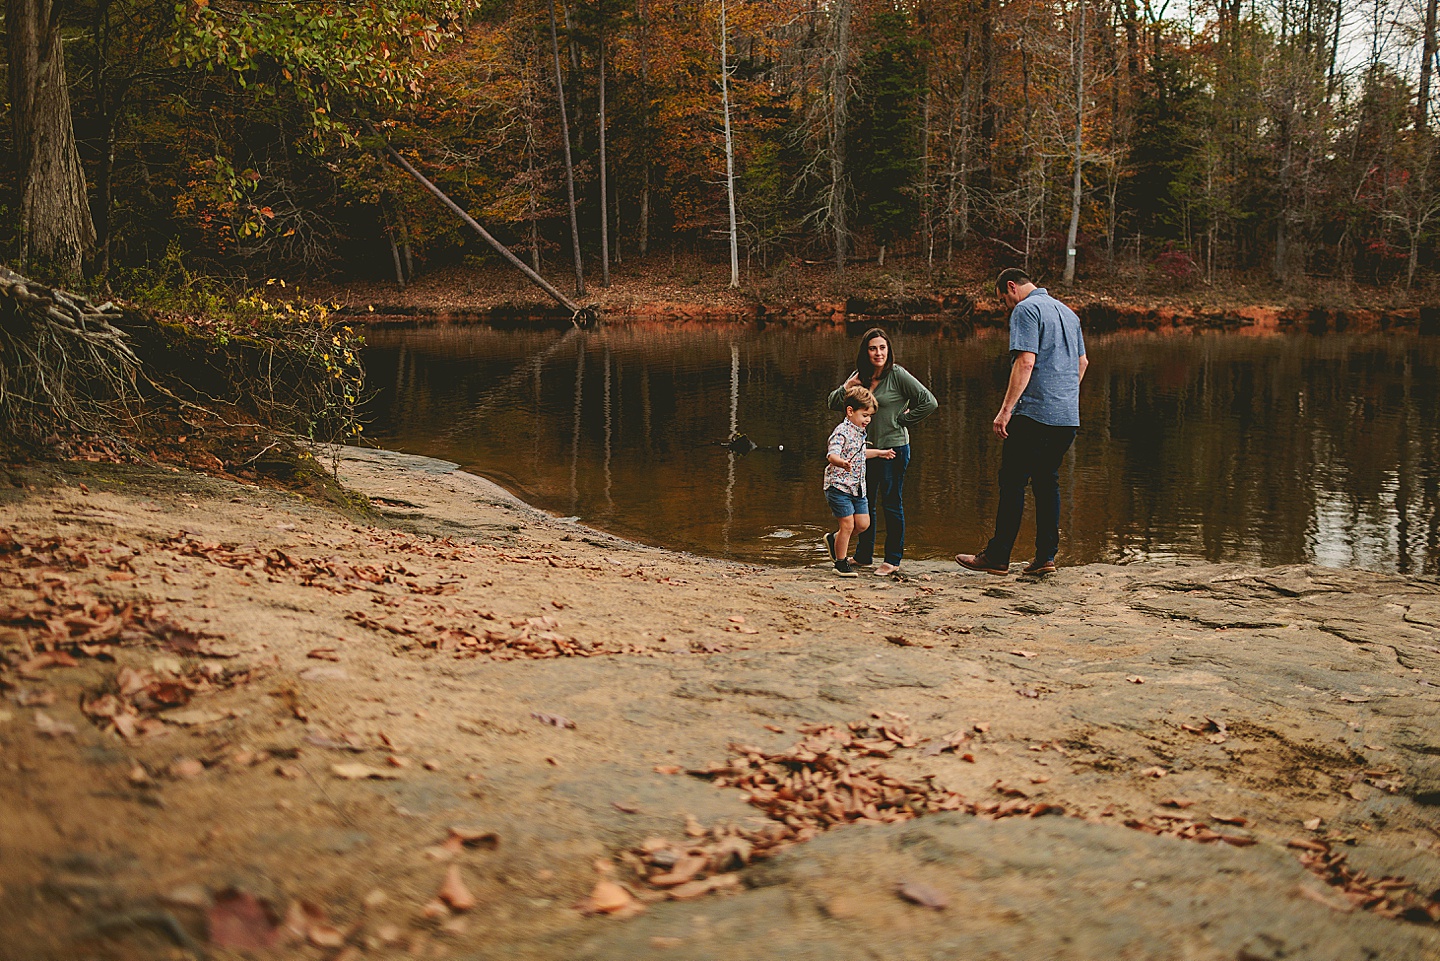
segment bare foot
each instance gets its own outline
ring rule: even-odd
[[[875,576],[888,576],[899,571],[899,566],[891,564],[888,562],[884,562],[874,569]]]

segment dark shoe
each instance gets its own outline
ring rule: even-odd
[[[954,557],[959,565],[973,571],[997,575],[1008,575],[1009,571],[1008,567],[999,567],[989,560],[983,551],[977,554],[958,554]]]
[[[1037,558],[1021,571],[1023,575],[1032,576],[1040,576],[1055,573],[1057,569],[1054,561],[1050,560],[1042,561]]]
[[[833,564],[837,560],[836,547],[835,543],[836,539],[836,532],[829,532],[824,535],[824,540]]]
[[[846,577],[858,577],[857,573],[851,567],[849,563],[845,558],[835,560],[834,569],[839,576]]]
[[[873,558],[872,560],[861,561],[853,557],[849,559],[849,563],[854,567],[859,568],[870,568],[874,566]]]

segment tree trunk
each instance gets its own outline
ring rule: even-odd
[[[575,196],[574,173],[558,42],[556,10],[554,0],[549,0],[549,9],[556,88],[559,105],[566,172],[567,192],[571,230],[576,296],[585,296],[585,289]]]
[[[1427,130],[1430,87],[1433,74],[1433,66],[1436,52],[1437,0],[1428,0],[1426,7],[1425,27],[1417,102],[1417,129],[1423,133]]]
[[[637,0],[637,27],[640,58],[640,88],[641,102],[647,104],[647,109],[642,119],[645,128],[642,132],[640,148],[642,175],[642,182],[639,201],[638,250],[642,259],[648,254],[649,238],[650,176],[650,163],[649,146],[650,140],[649,87],[649,49],[648,44],[649,36],[646,0]]]
[[[1084,86],[1086,42],[1086,0],[1080,0],[1079,11],[1078,36],[1076,46],[1077,52],[1075,60],[1076,80],[1076,106],[1071,214],[1067,237],[1066,257],[1063,281],[1066,285],[1072,284],[1075,276],[1076,248],[1082,198]]]
[[[730,288],[740,287],[738,260],[738,237],[735,192],[733,139],[730,118],[730,106],[728,94],[728,62],[726,6],[725,0],[720,1],[720,31],[721,75],[726,167],[726,178],[729,224],[730,268]]]
[[[846,264],[848,229],[846,219],[845,158],[848,88],[848,44],[850,23],[854,4],[853,0],[837,0],[831,10],[835,26],[832,75],[830,87],[831,109],[830,140],[831,189],[829,216],[834,236],[837,273],[843,273]]]
[[[20,261],[54,271],[69,281],[78,278],[96,236],[86,193],[86,183],[76,147],[60,30],[60,6],[50,0],[6,0],[6,23],[9,59],[9,86],[19,189]]]
[[[599,122],[599,172],[602,261],[602,287],[606,288],[610,287],[609,218],[606,149],[606,78],[605,43],[603,29],[600,36],[600,47],[598,59],[599,85],[599,100],[598,104]]]

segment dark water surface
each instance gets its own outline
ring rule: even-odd
[[[832,523],[820,488],[826,438],[840,416],[825,408],[825,397],[851,370],[857,339],[841,332],[740,327],[678,330],[616,325],[592,332],[506,331],[475,327],[373,330],[365,353],[373,396],[367,437],[380,446],[456,461],[542,508],[642,542],[742,560],[800,564],[822,559],[821,535]],[[1440,574],[1440,339],[1405,334],[1244,336],[1124,334],[1089,337],[1090,368],[1082,392],[1082,430],[1062,469],[1061,565],[1185,557],[1268,565],[1303,562],[1410,573]],[[941,410],[912,431],[912,463],[907,480],[907,558],[945,557],[982,547],[993,523],[1000,446],[989,431],[1008,371],[1004,334],[998,332],[965,339],[939,334],[896,335],[894,356],[937,395]],[[766,447],[740,457],[719,446],[734,429]],[[1030,504],[1015,559],[1031,555]]]

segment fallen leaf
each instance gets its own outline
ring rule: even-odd
[[[1319,829],[1322,823],[1322,819],[1318,817],[1313,817],[1302,822],[1302,826],[1308,830],[1314,831]]]
[[[678,886],[694,879],[696,875],[706,868],[710,859],[704,855],[691,855],[678,859],[675,863],[667,872],[651,876],[648,880],[649,885],[661,888]]]
[[[182,779],[192,779],[202,774],[205,769],[203,763],[198,760],[190,758],[185,758],[176,761],[171,765],[169,770],[172,776]]]
[[[1193,806],[1196,802],[1190,799],[1177,796],[1166,799],[1161,802],[1163,806],[1184,809]]]
[[[1024,658],[1032,658],[1038,656],[1038,653],[1020,649],[1017,649],[1009,651],[1010,654]]]
[[[401,776],[395,771],[376,768],[360,763],[341,763],[331,765],[331,772],[337,777],[348,780],[365,779],[377,779],[386,780],[397,779]]]
[[[728,621],[735,624],[745,624],[745,617],[738,615],[733,615],[728,617]]]
[[[1299,895],[1323,905],[1339,913],[1351,913],[1354,909],[1354,905],[1348,902],[1342,902],[1337,899],[1333,899],[1320,891],[1316,891],[1306,884],[1300,884],[1296,890]]]
[[[1047,775],[1032,775],[1029,779],[1032,784],[1040,784],[1047,783],[1051,778]]]
[[[1164,778],[1169,772],[1165,769],[1158,766],[1154,766],[1144,769],[1140,772],[1141,776],[1145,776],[1157,778]]]
[[[623,813],[632,814],[638,813],[640,809],[638,805],[633,802],[611,802],[613,807]]]
[[[896,893],[903,899],[917,905],[939,911],[945,909],[948,905],[948,898],[941,892],[932,886],[917,882],[901,881],[896,885]]]
[[[1210,816],[1212,820],[1221,823],[1229,824],[1237,826],[1243,826],[1249,823],[1247,818],[1240,816],[1215,814],[1213,812]]]
[[[701,880],[691,881],[673,888],[669,892],[670,898],[674,900],[689,900],[700,897],[713,891],[720,890],[726,888],[738,887],[740,883],[738,875],[730,873],[717,875]]]
[[[602,879],[595,886],[590,895],[579,907],[584,914],[612,914],[630,906],[635,900],[629,891],[613,881]]]
[[[443,901],[456,911],[467,911],[475,906],[476,901],[463,882],[458,865],[451,865],[447,870],[444,881],[436,897]]]
[[[307,658],[337,662],[341,660],[339,653],[333,648],[317,648],[307,652]]]
[[[1040,698],[1040,692],[1032,688],[1020,688],[1015,691],[1019,695],[1026,698]]]
[[[224,720],[230,716],[225,712],[196,709],[186,709],[188,710],[172,711],[160,715],[161,719],[169,723],[184,726],[199,726]]]
[[[668,775],[676,775],[682,772],[682,768],[677,765],[657,765],[653,770],[657,773]]]
[[[1291,839],[1287,843],[1287,847],[1317,852],[1328,852],[1330,848],[1326,844],[1308,839],[1302,838]]]
[[[774,733],[781,734],[785,733],[784,729],[778,726],[771,724],[766,724],[761,727]]]
[[[72,736],[77,733],[77,729],[73,724],[57,721],[50,717],[42,711],[36,711],[34,718],[34,725],[38,733],[47,737],[56,738],[67,735]]]
[[[979,733],[987,733],[990,729],[991,725],[987,722],[976,722],[973,726],[974,730]]]
[[[1138,684],[1142,684],[1145,682],[1144,678],[1138,675],[1127,675],[1126,680],[1131,683]]]
[[[563,716],[559,715],[540,712],[532,712],[530,716],[544,724],[552,725],[558,728],[564,729],[577,727],[575,722]]]
[[[248,893],[232,889],[218,893],[207,914],[210,941],[217,946],[242,950],[264,950],[273,947],[281,940],[282,932],[272,912],[266,904]]]

